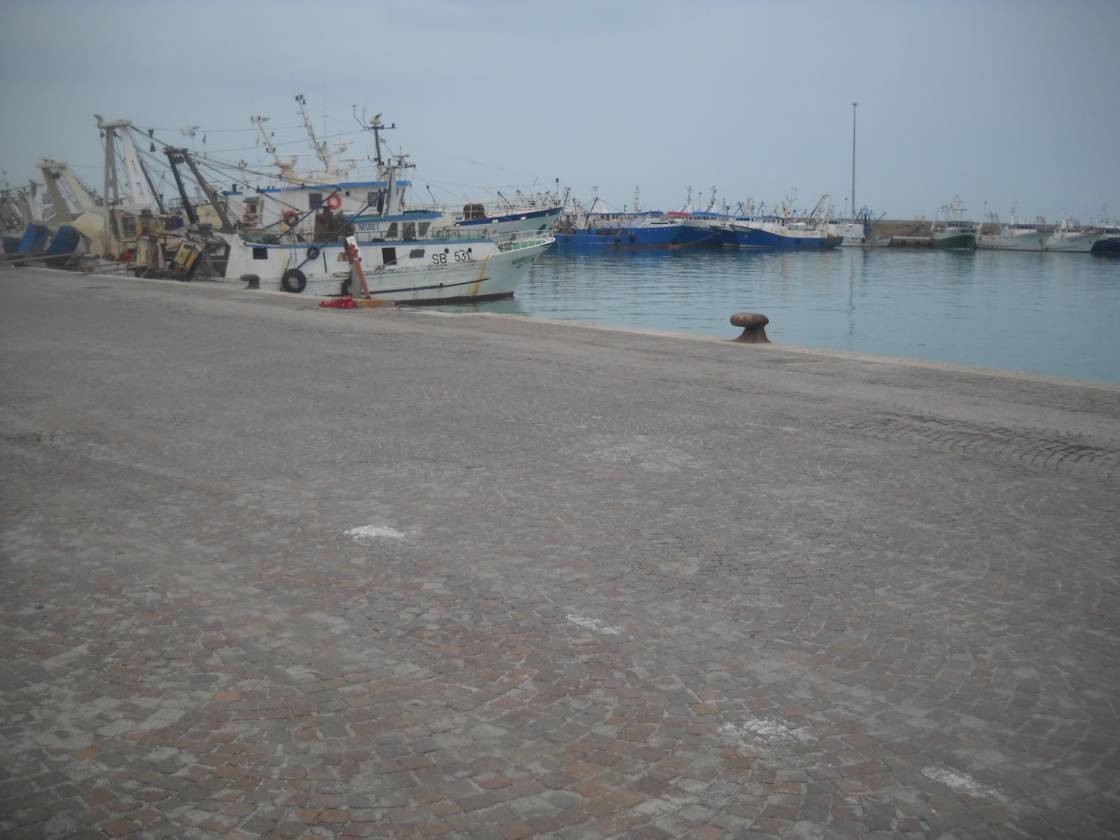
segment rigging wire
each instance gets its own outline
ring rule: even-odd
[[[202,134],[217,133],[256,132],[256,128],[209,129],[201,127],[197,127],[195,131]],[[133,127],[143,131],[155,131],[178,132],[182,131],[181,127],[170,128],[162,127],[147,127],[142,129],[138,126]],[[274,126],[269,131],[284,130],[292,130],[304,128],[301,124],[291,126]]]

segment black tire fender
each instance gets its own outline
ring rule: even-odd
[[[306,251],[306,258],[309,262],[318,258],[321,252],[319,247],[313,245],[308,247]]]
[[[281,279],[281,287],[286,292],[298,294],[303,292],[307,284],[307,280],[305,275],[300,269],[292,268],[284,272]]]

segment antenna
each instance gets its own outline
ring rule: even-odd
[[[381,112],[369,119],[369,125],[374,135],[375,149],[375,161],[379,168],[383,166],[383,161],[381,149],[381,141],[380,132],[387,130],[396,129],[395,123],[388,126],[384,125],[381,120]]]

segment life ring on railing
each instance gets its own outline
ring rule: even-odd
[[[281,279],[281,287],[286,292],[299,294],[303,292],[307,284],[306,276],[299,269],[293,268],[284,272]]]
[[[282,215],[282,219],[285,225],[289,227],[293,227],[297,224],[299,217],[299,213],[294,210],[290,209],[284,211]]]
[[[306,251],[306,257],[307,261],[311,261],[317,259],[321,252],[319,247],[313,245],[308,247]]]
[[[327,198],[326,203],[328,208],[332,210],[336,210],[340,208],[342,204],[342,200],[340,196],[335,193]]]

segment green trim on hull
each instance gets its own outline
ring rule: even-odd
[[[940,249],[971,250],[977,248],[977,242],[975,234],[961,234],[941,239],[936,238],[932,239],[932,247]]]

